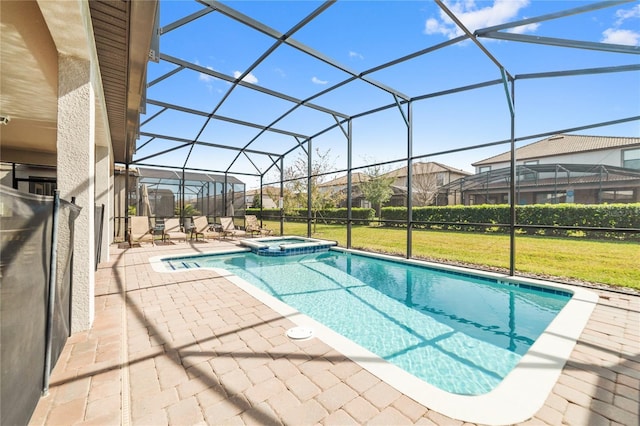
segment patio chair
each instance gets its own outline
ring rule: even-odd
[[[273,234],[273,230],[261,227],[256,215],[245,215],[245,231],[253,236],[255,235],[268,236]]]
[[[149,216],[129,216],[129,247],[133,247],[134,244],[138,244],[142,242],[149,242],[154,243],[154,234],[153,229],[150,225]]]
[[[232,217],[221,217],[220,220],[222,227],[222,235],[225,239],[229,235],[233,237],[246,235],[245,231],[235,228],[234,222]]]
[[[203,240],[207,238],[216,238],[220,239],[222,234],[214,229],[214,225],[209,224],[206,216],[195,216],[193,219],[193,234],[195,234],[196,241],[198,240],[198,236],[202,236]]]
[[[180,225],[180,218],[167,218],[164,223],[163,241],[169,240],[170,241],[174,239],[183,239],[187,242],[187,233],[183,232],[183,231]]]

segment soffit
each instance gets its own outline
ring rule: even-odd
[[[129,2],[117,0],[91,0],[89,4],[97,54],[99,63],[115,161],[124,163],[130,160],[134,147],[137,134],[139,110],[145,88],[146,66],[158,3],[155,1]]]
[[[126,132],[125,134],[127,88],[125,83],[127,79],[127,51],[129,3],[121,1],[89,1],[94,36],[107,112],[112,145],[115,158],[123,158],[125,150]]]

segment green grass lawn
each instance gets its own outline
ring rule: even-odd
[[[640,245],[636,242],[604,241],[570,238],[531,236],[516,236],[516,273],[521,274],[531,274],[545,278],[583,281],[587,282],[640,289]],[[432,260],[465,264],[482,268],[498,268],[509,271],[509,235],[422,230],[414,230],[412,236],[412,257]],[[352,248],[401,255],[406,255],[406,229],[360,226],[352,226]],[[346,226],[318,224],[312,236],[337,241],[340,246],[346,247]],[[307,235],[307,225],[302,223],[285,222],[284,235]],[[264,225],[279,234],[280,227],[278,222],[264,221]]]

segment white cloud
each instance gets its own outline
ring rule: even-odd
[[[286,76],[286,74],[283,69],[282,69],[278,67],[274,69],[275,73],[279,75],[280,77],[285,78]]]
[[[249,73],[241,80],[248,83],[254,84],[258,83],[258,79],[251,73]],[[242,72],[238,71],[234,71],[233,75],[236,79],[239,78],[242,74]]]
[[[626,20],[636,18],[640,18],[640,3],[634,7],[630,9],[620,9],[616,11],[616,16],[618,19],[616,23],[617,26],[622,25]]]
[[[364,59],[364,56],[359,53],[358,53],[354,51],[349,51],[349,57],[353,59]]]
[[[615,14],[617,19],[612,27],[605,30],[602,34],[603,35],[602,42],[615,44],[635,46],[640,45],[640,31],[620,28],[622,26],[629,20],[640,19],[640,4],[639,4],[629,9],[618,9]],[[635,24],[633,28],[638,28]]]
[[[510,21],[516,18],[521,10],[529,5],[530,0],[495,0],[492,4],[485,6],[487,2],[481,2],[479,7],[474,0],[458,0],[456,1],[445,1],[446,5],[467,28],[472,32],[479,29],[497,25]],[[441,34],[451,39],[464,34],[442,9],[439,13],[439,18],[429,18],[425,23],[424,33],[428,34]],[[512,29],[512,32],[522,33],[534,31],[538,28],[538,24],[533,24]]]
[[[325,80],[321,80],[314,76],[311,80],[314,84],[325,85],[329,82]]]
[[[428,34],[435,34],[439,33],[446,34],[446,29],[443,24],[439,23],[441,22],[434,18],[428,18],[425,24],[425,33]]]
[[[639,45],[640,39],[640,32],[630,31],[632,30],[616,29],[611,28],[603,31],[603,37],[602,42],[623,45],[627,45],[634,46]]]

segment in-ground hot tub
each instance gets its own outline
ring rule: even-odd
[[[328,250],[331,247],[337,245],[337,242],[333,241],[293,236],[285,236],[281,237],[271,237],[252,239],[245,239],[240,241],[240,244],[250,248],[255,254],[266,256],[283,256],[305,254],[314,253]]]

